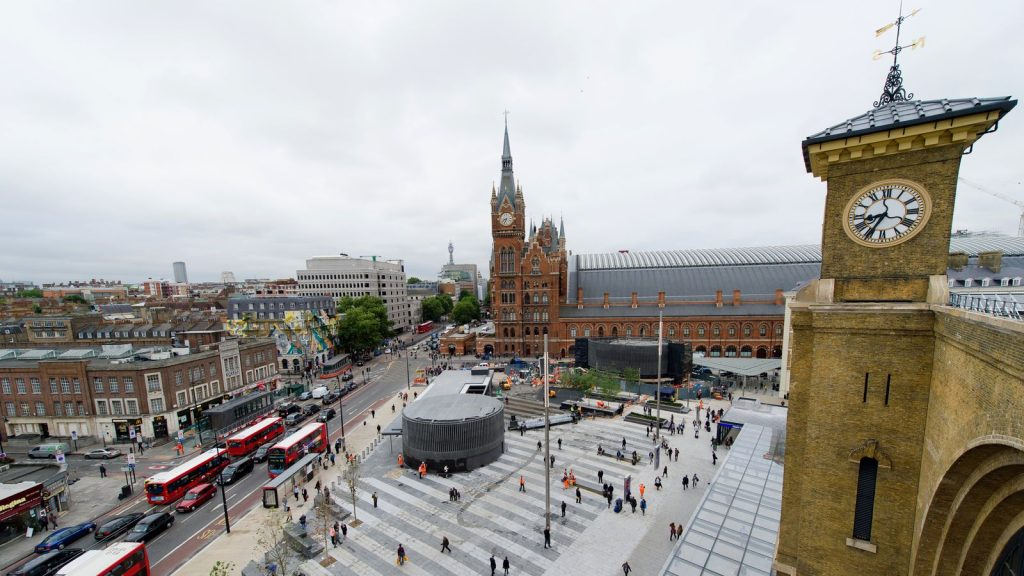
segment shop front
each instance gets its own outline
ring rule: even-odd
[[[53,513],[59,513],[69,509],[69,495],[67,483],[67,472],[59,472],[44,482],[43,489],[41,496],[44,505]]]
[[[23,482],[15,484],[0,484],[0,546],[18,537],[25,537],[29,528],[35,532],[40,530],[39,514],[42,503],[43,485],[36,482]]]
[[[133,418],[135,419],[112,420],[115,433],[115,438],[118,443],[128,443],[132,442],[131,434],[131,430],[133,427],[137,434],[141,431],[142,422],[141,418]]]
[[[152,422],[154,438],[167,438],[169,435],[167,420],[164,415],[154,416]]]

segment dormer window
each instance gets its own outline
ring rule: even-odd
[[[1009,284],[1010,279],[1005,277],[1000,280],[1000,284],[1002,287],[1006,287],[1010,285]]]
[[[948,279],[948,287],[950,288],[954,288],[956,283],[956,280],[952,278]]]
[[[1012,279],[1012,286],[1018,287],[1021,286],[1022,277],[1016,277]]]
[[[981,280],[981,286],[984,287],[989,287],[991,282],[991,279],[986,277]]]
[[[967,279],[964,279],[964,287],[971,287],[973,283],[973,279],[969,278],[965,278]]]

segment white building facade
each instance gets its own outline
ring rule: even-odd
[[[383,300],[395,330],[401,332],[410,332],[419,316],[414,315],[414,307],[407,294],[405,273],[403,261],[354,258],[343,254],[338,256],[316,257],[306,260],[306,268],[297,272],[298,294],[304,296],[328,295],[336,300],[349,296],[356,298],[363,296],[375,296]]]

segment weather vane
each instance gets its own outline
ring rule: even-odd
[[[898,63],[898,56],[903,50],[908,48],[915,49],[924,46],[925,40],[923,36],[919,38],[912,43],[901,47],[899,41],[902,23],[907,19],[917,14],[921,9],[916,9],[906,16],[902,14],[902,1],[900,7],[900,15],[896,20],[875,31],[877,38],[892,28],[896,27],[896,41],[894,47],[885,51],[874,51],[873,59],[878,59],[887,54],[893,54],[893,62],[888,73],[880,99],[872,104],[877,108],[896,101],[906,101],[913,98],[913,94],[906,93]]]

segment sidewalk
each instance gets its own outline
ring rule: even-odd
[[[241,518],[233,520],[230,534],[223,534],[198,553],[188,562],[174,572],[175,576],[208,576],[211,568],[217,560],[235,563],[229,574],[238,575],[250,560],[262,561],[263,553],[258,544],[258,532],[267,516],[267,510],[259,504]],[[393,400],[387,397],[372,407],[381,414],[381,418],[371,418],[368,410],[353,422],[346,422],[345,432],[346,444],[350,452],[360,454],[372,446],[376,438],[376,423],[386,425],[386,421],[393,417],[390,412],[385,415],[381,409]],[[317,478],[324,486],[336,482],[343,482],[341,476],[344,470],[343,458],[339,458],[335,466],[319,471],[308,487],[309,493],[314,493],[313,486]],[[295,502],[289,497],[292,515],[296,519],[303,514],[312,517],[313,498],[307,503]]]

